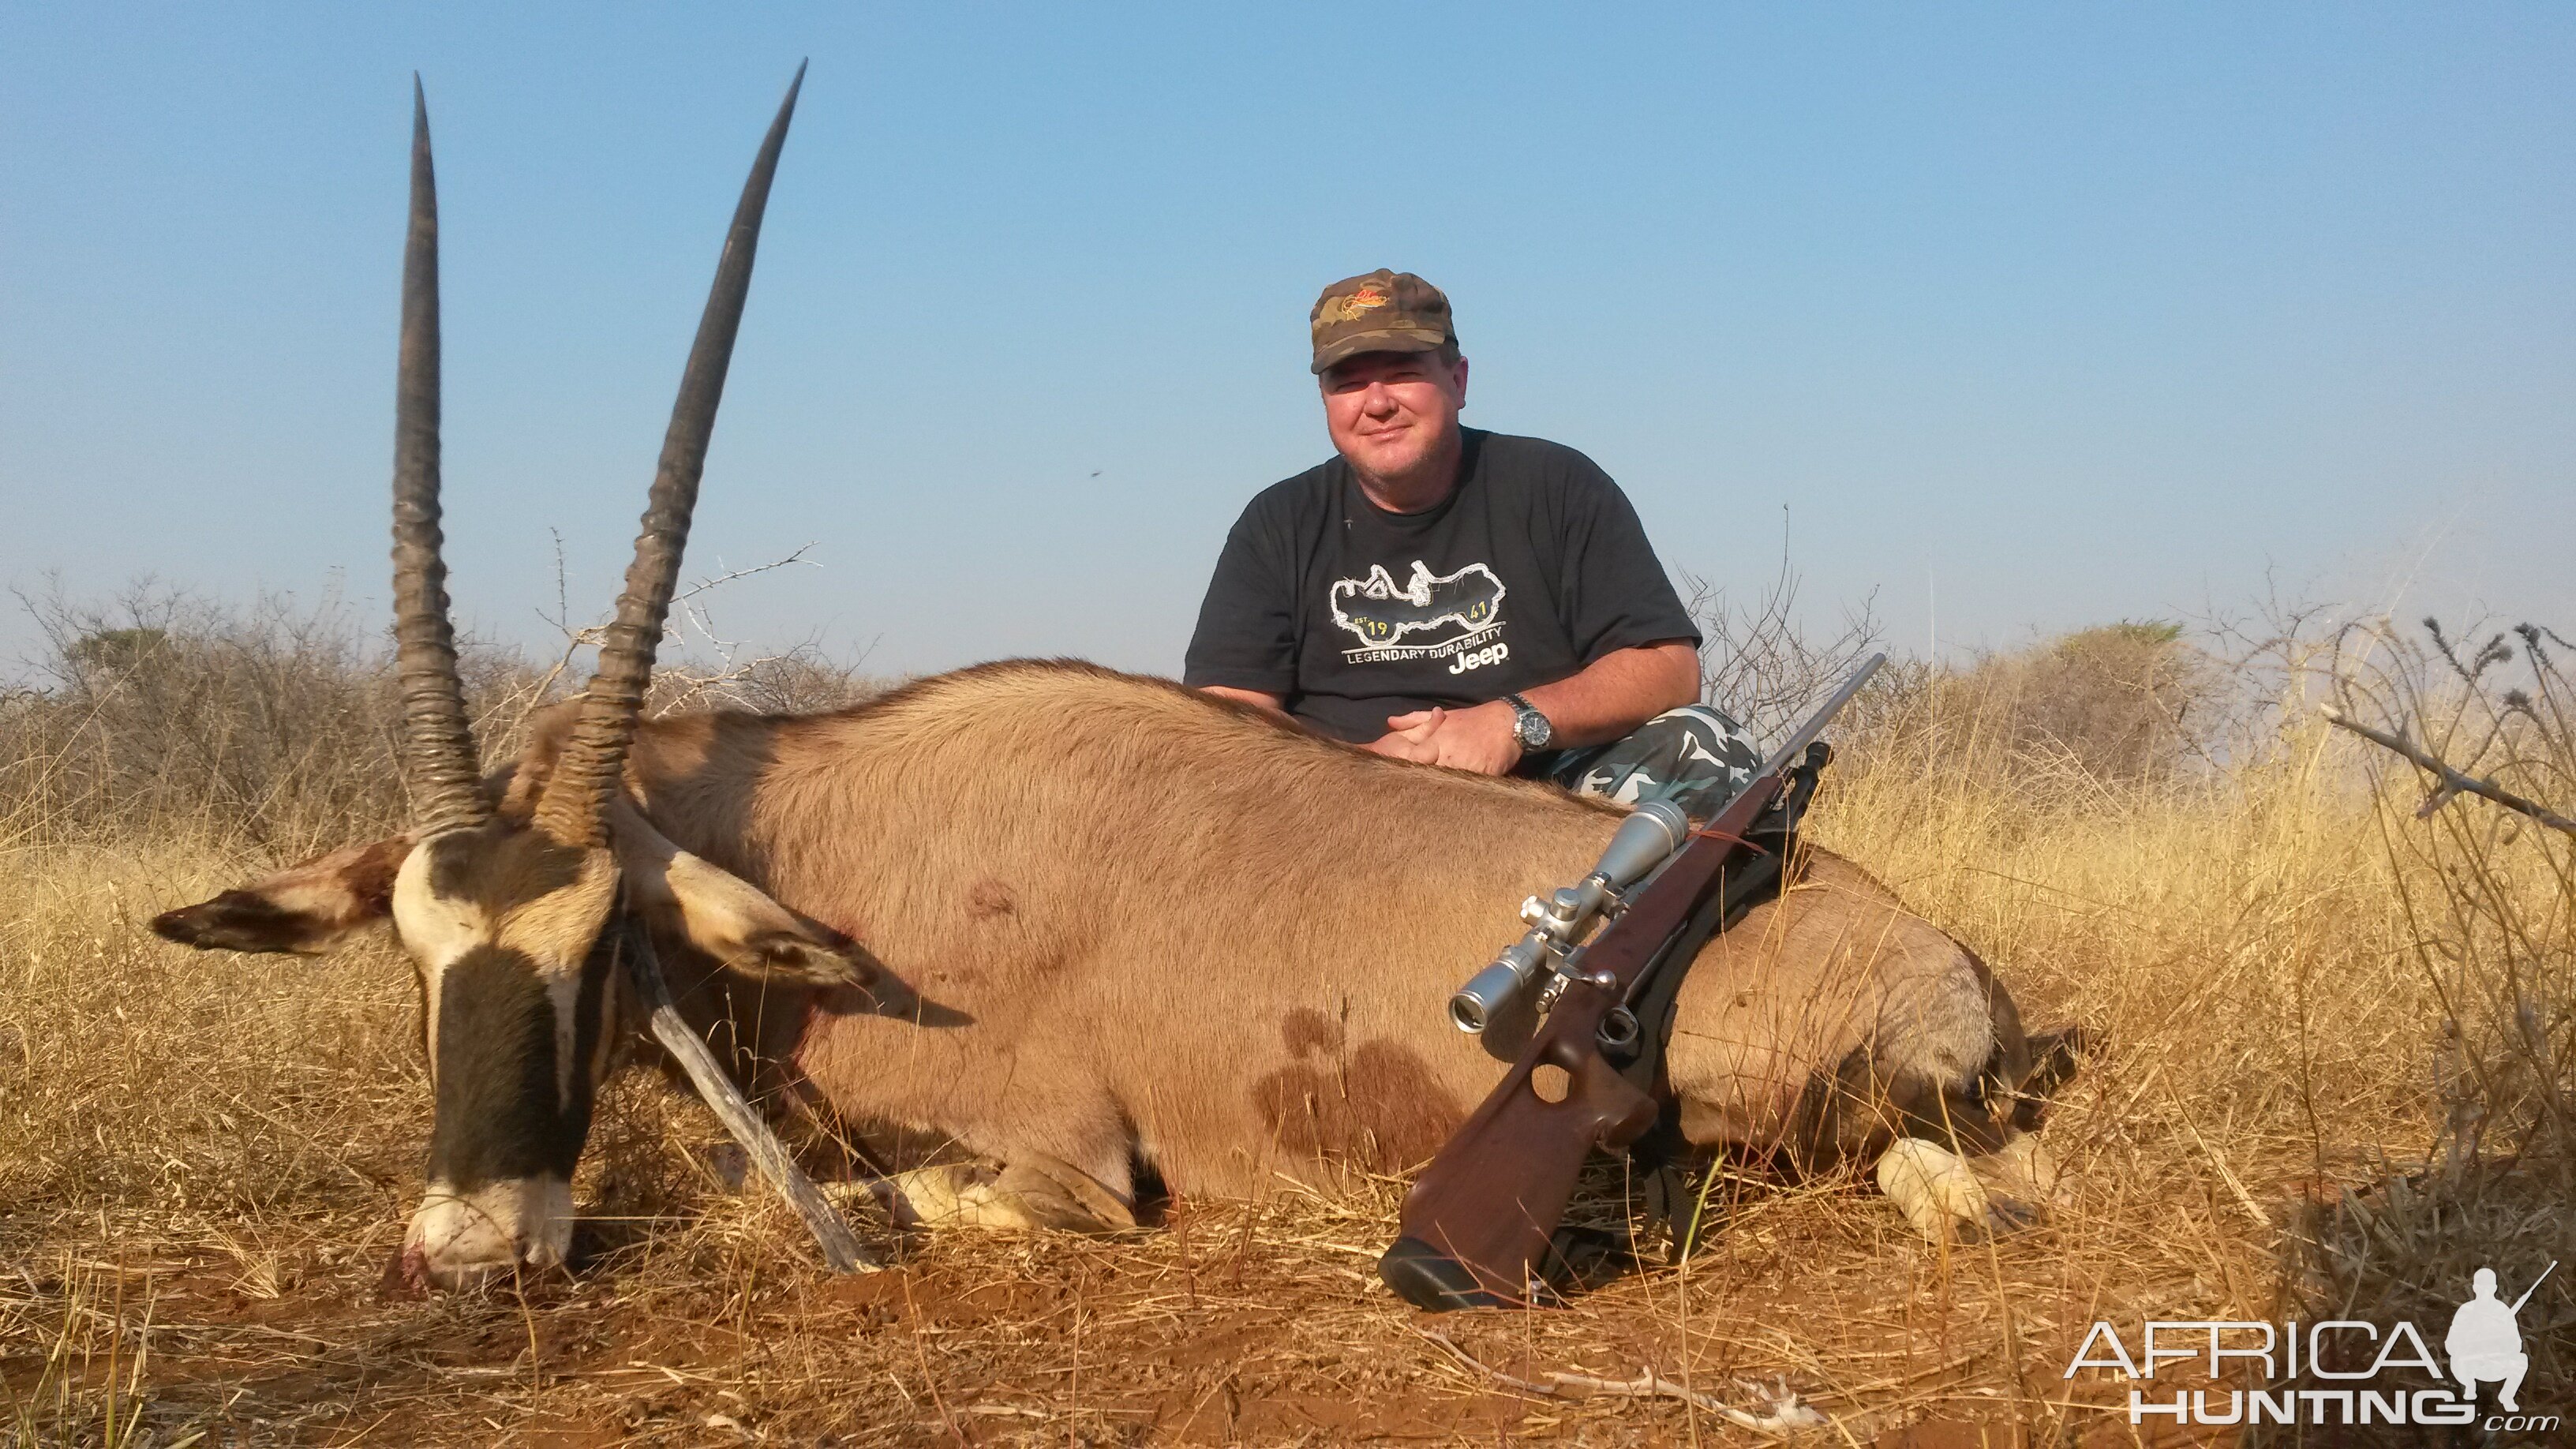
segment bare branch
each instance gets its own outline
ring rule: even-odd
[[[2461,793],[2474,794],[2529,817],[2553,829],[2576,836],[2576,821],[2487,781],[2464,774],[2407,739],[2357,722],[2332,705],[2319,705],[2326,720],[2402,756],[2437,778],[2441,784],[2419,812],[2419,818]]]
[[[1800,582],[1784,551],[1778,572],[1770,581],[1745,595],[1733,595],[1721,586],[1685,573],[1685,610],[1702,630],[1702,698],[1735,718],[1757,739],[1769,738],[1802,716],[1881,643],[1882,632],[1874,613],[1874,596],[1845,611],[1840,631],[1830,635],[1805,628],[1797,602]]]
[[[818,566],[804,556],[820,544],[809,542],[776,559],[702,580],[675,595],[674,602],[689,600],[731,582],[795,565]]]

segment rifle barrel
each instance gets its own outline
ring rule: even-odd
[[[1798,755],[1823,732],[1842,708],[1862,689],[1887,660],[1883,651],[1871,654],[1823,706],[1816,710],[1792,733],[1766,762],[1757,777],[1784,771]]]
[[[2550,1275],[2558,1264],[2554,1259],[2540,1277],[2511,1305],[2510,1312],[2517,1314]]]

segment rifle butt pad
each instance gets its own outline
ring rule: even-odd
[[[1416,1237],[1399,1237],[1379,1259],[1379,1277],[1401,1298],[1419,1308],[1436,1312],[1477,1307],[1523,1307],[1522,1301],[1492,1291],[1482,1285],[1472,1270],[1464,1263]]]

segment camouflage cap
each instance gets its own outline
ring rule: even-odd
[[[1398,273],[1383,269],[1335,283],[1325,289],[1309,315],[1315,374],[1348,357],[1371,351],[1429,351],[1456,340],[1449,301],[1440,290],[1412,273]]]

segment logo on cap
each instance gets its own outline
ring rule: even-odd
[[[1338,325],[1356,320],[1366,313],[1388,305],[1389,298],[1385,292],[1374,288],[1364,288],[1327,301],[1319,321],[1319,325]]]

